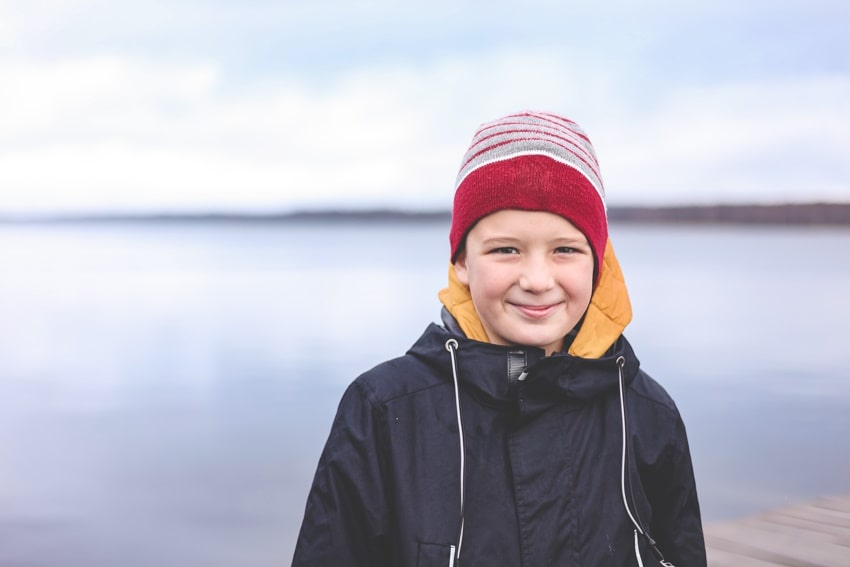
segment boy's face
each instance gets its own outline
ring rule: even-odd
[[[586,237],[569,221],[557,214],[514,210],[501,210],[484,217],[468,233],[464,248],[454,264],[458,279],[469,287],[475,308],[490,339],[494,344],[535,346],[544,349],[547,355],[562,349],[564,336],[574,328],[586,311],[593,291],[594,259]]]

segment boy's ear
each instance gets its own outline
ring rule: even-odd
[[[466,250],[464,248],[458,255],[454,263],[454,267],[457,278],[462,284],[468,287],[469,285],[469,275],[466,262],[467,258]]]

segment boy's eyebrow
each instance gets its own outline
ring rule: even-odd
[[[481,241],[482,245],[487,246],[498,244],[514,243],[522,241],[517,237],[505,236],[494,236],[485,238]]]
[[[553,239],[552,242],[561,243],[579,244],[581,245],[590,246],[585,237],[581,237],[575,236],[577,237],[561,237]]]
[[[576,241],[583,242],[587,240],[583,235],[579,234],[578,235],[558,236],[552,239],[553,240],[572,241]]]
[[[490,246],[498,244],[511,244],[524,241],[521,237],[518,237],[506,235],[495,235],[482,239],[481,243],[485,246]],[[561,236],[550,239],[549,242],[551,243],[589,246],[586,238],[582,236]]]

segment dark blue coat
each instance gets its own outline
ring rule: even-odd
[[[406,355],[377,366],[356,379],[344,394],[314,479],[293,561],[293,567],[445,567],[453,564],[452,551],[462,541],[455,567],[638,566],[635,545],[640,546],[643,565],[655,565],[645,537],[636,538],[634,520],[654,539],[667,560],[679,567],[704,567],[706,563],[700,516],[685,428],[673,401],[659,384],[642,371],[629,343],[622,336],[601,359],[581,359],[564,354],[545,357],[539,349],[497,346],[470,340],[432,324]],[[451,353],[445,348],[448,340],[455,339],[464,447],[464,504],[461,512],[460,445]],[[624,405],[629,445],[624,473],[618,358],[623,359]]]

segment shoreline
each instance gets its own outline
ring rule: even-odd
[[[450,210],[420,210],[388,209],[307,209],[288,212],[250,213],[224,212],[101,213],[23,214],[0,214],[0,225],[18,224],[137,223],[309,223],[334,222],[404,223],[451,222]],[[798,225],[811,226],[850,226],[850,203],[815,202],[811,203],[688,205],[665,206],[609,206],[608,220],[613,223],[656,224]]]

